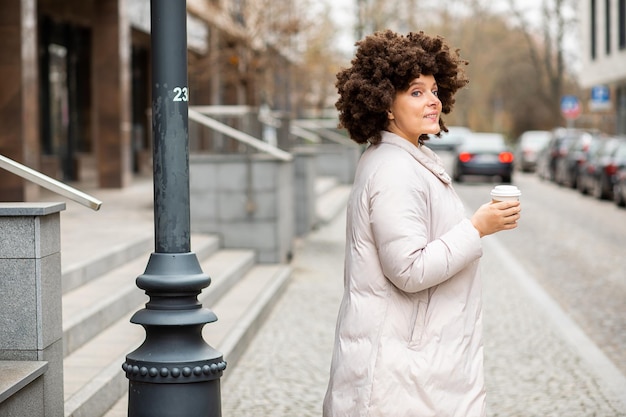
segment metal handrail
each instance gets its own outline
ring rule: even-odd
[[[291,161],[293,158],[291,154],[258,139],[250,135],[229,126],[190,108],[188,110],[188,118],[192,120],[230,137],[263,152],[267,153],[283,161]]]
[[[102,202],[95,198],[74,188],[52,178],[2,155],[0,155],[0,167],[8,171],[34,183],[49,190],[66,197],[96,211],[100,209]]]
[[[297,125],[290,125],[290,133],[295,136],[299,137],[311,143],[318,144],[322,142],[322,140],[319,135]]]
[[[253,111],[253,107],[245,105],[196,105],[194,106],[190,106],[190,110],[191,109],[205,115],[212,116],[244,116],[248,114]]]
[[[328,119],[330,120],[322,119],[300,119],[292,121],[292,127],[296,127],[301,130],[295,131],[293,128],[291,132],[303,138],[303,134],[302,130],[307,130],[312,131],[319,138],[323,138],[338,144],[353,144],[353,142],[347,137],[336,132],[331,129],[337,126],[337,120]]]

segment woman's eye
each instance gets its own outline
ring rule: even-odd
[[[438,90],[435,90],[431,93],[434,93],[432,94],[438,97]]]
[[[417,91],[414,91],[410,94],[415,97],[419,97],[422,94],[421,91],[415,90]]]

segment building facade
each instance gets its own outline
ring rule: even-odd
[[[0,4],[0,88],[0,154],[64,182],[91,181],[100,188],[120,188],[128,184],[132,177],[149,167],[151,153],[150,0],[3,0]],[[256,87],[268,53],[267,43],[251,36],[240,8],[246,2],[218,0],[187,0],[188,68],[190,105],[236,105],[259,106],[262,92]],[[38,196],[39,188],[0,168],[0,201],[31,201]],[[288,69],[290,60],[272,50],[272,66]],[[286,96],[285,92],[273,91],[277,98]]]
[[[608,133],[617,134],[626,134],[626,0],[579,0],[579,16],[582,52],[582,66],[580,76],[580,82],[587,95],[586,110],[586,116],[595,125]]]

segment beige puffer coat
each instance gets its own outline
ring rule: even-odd
[[[382,143],[367,149],[361,157],[348,206],[344,293],[338,316],[330,379],[323,410],[323,417],[480,417],[485,415],[485,397],[483,373],[481,284],[478,273],[478,260],[483,253],[479,234],[467,218],[463,207],[439,158],[426,147],[418,148],[391,132],[383,132]]]

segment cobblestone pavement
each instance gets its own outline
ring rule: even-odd
[[[335,322],[342,291],[342,280],[345,224],[341,217],[299,242],[292,262],[294,270],[289,287],[242,358],[223,382],[222,391],[222,416],[227,417],[259,416],[286,417],[321,416],[321,403],[326,390],[334,333]]]
[[[577,191],[538,179],[534,174],[516,173],[515,183],[523,192],[521,225],[512,233],[501,233],[496,236],[516,257],[524,268],[596,344],[626,376],[626,272],[624,268],[624,248],[626,244],[626,210],[618,208],[612,201],[603,201],[583,195]],[[470,210],[478,208],[494,184],[476,181],[471,183],[458,184],[455,188]]]
[[[485,242],[482,269],[484,293],[484,324],[485,374],[488,396],[488,416],[493,417],[521,416],[526,417],[566,416],[571,417],[607,417],[626,416],[626,384],[620,388],[612,386],[610,376],[601,374],[602,367],[608,365],[608,369],[620,384],[625,384],[626,379],[613,365],[603,361],[607,358],[587,340],[581,341],[580,346],[575,346],[568,340],[566,332],[574,333],[577,325],[558,320],[558,313],[549,309],[555,305],[544,305],[534,297],[546,295],[542,290],[531,294],[525,287],[533,278],[517,271],[517,275],[506,271],[505,265],[511,254],[496,241]]]
[[[520,281],[519,275],[504,273],[504,262],[508,252],[500,247],[495,237],[487,237],[482,265],[484,288],[484,328],[486,381],[488,392],[488,411],[490,417],[592,417],[611,417],[626,416],[625,388],[611,387],[610,382],[623,382],[625,377],[618,372],[613,380],[605,379],[577,346],[563,336],[563,322],[556,321]],[[336,316],[341,296],[345,223],[342,215],[299,243],[293,263],[294,271],[291,284],[238,364],[222,381],[222,416],[227,417],[292,417],[321,416],[321,406],[327,382]]]

